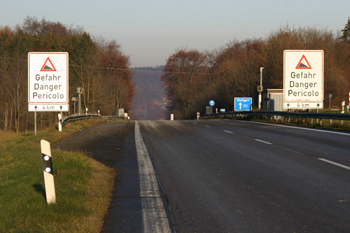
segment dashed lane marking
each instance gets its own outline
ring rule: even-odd
[[[323,158],[318,158],[318,160],[331,164],[345,169],[350,170],[350,167],[347,166],[342,164],[331,161]]]
[[[258,139],[254,139],[254,140],[262,143],[271,145],[273,143],[269,142],[262,140]]]

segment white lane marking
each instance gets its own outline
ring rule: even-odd
[[[147,149],[141,135],[139,123],[138,121],[135,121],[135,142],[137,153],[138,164],[140,183],[140,195],[142,203],[143,230],[144,233],[159,232],[171,232],[167,216],[162,202],[157,180],[153,166]]]
[[[322,133],[337,134],[335,135],[349,136],[350,138],[350,134],[349,133],[345,133],[339,132],[331,131],[316,129],[308,128],[293,126],[284,125],[268,123],[261,122],[245,121],[243,122],[250,123],[260,124],[273,126],[280,127],[289,128],[303,130],[318,132]]]
[[[254,139],[254,140],[262,143],[271,145],[272,143],[258,139]]]
[[[317,159],[327,163],[340,167],[345,169],[350,170],[350,167],[349,167],[345,165],[334,162],[323,158],[319,158]]]
[[[233,132],[232,131],[224,130],[224,132],[231,134],[233,134]]]
[[[205,127],[210,128],[210,126],[209,125],[205,125]]]

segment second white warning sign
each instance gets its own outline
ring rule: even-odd
[[[323,108],[324,90],[324,59],[323,50],[284,50],[284,57],[283,89],[284,101],[284,108],[290,109],[297,108]]]

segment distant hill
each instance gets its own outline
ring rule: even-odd
[[[166,94],[164,90],[162,81],[160,80],[162,75],[163,66],[157,67],[138,67],[133,69],[133,81],[135,84],[135,95],[130,113],[131,120],[156,120],[167,119],[166,112],[165,104],[166,100]]]

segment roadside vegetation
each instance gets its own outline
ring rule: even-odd
[[[45,191],[40,146],[40,140],[44,139],[53,144],[101,121],[100,119],[89,119],[68,124],[64,127],[63,132],[59,132],[53,127],[48,130],[38,132],[35,137],[32,132],[19,133],[7,132],[0,132],[0,232],[100,232],[103,225],[103,219],[110,203],[115,171],[81,153],[52,150],[52,154],[57,204],[48,205],[45,198]]]
[[[33,113],[28,112],[28,52],[69,52],[69,100],[77,96],[77,87],[83,87],[82,100],[82,109],[88,109],[90,113],[96,113],[99,109],[102,115],[117,115],[118,109],[123,107],[127,113],[129,111],[134,94],[134,87],[129,59],[122,51],[121,47],[115,40],[107,41],[102,38],[95,38],[79,26],[75,27],[61,24],[60,22],[51,22],[44,19],[40,20],[34,17],[27,17],[24,22],[13,28],[0,24],[0,130],[7,131],[22,132],[33,129],[34,121]],[[57,115],[53,113],[38,113],[37,124],[43,129],[57,124]],[[70,103],[70,115],[74,112],[74,104]]]
[[[264,67],[263,76],[263,89],[283,89],[283,50],[324,50],[324,106],[329,106],[328,95],[333,95],[331,108],[339,108],[343,100],[347,102],[350,89],[350,18],[345,27],[339,24],[339,32],[333,32],[329,30],[309,27],[295,27],[287,25],[280,28],[273,32],[266,38],[250,39],[242,41],[232,40],[220,49],[208,52],[200,52],[196,50],[179,49],[169,56],[162,75],[162,79],[166,88],[169,111],[174,114],[176,119],[196,118],[196,112],[205,113],[205,108],[211,99],[215,101],[215,108],[233,111],[235,97],[252,97],[254,101],[258,99],[257,87],[260,82],[260,67]],[[253,102],[255,110],[257,107],[257,100]]]

